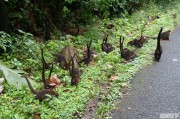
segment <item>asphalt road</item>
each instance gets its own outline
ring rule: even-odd
[[[132,82],[132,87],[125,96],[124,98],[120,99],[119,100],[118,108],[112,112],[112,119],[161,119],[159,118],[166,119],[180,119],[180,28],[178,28],[172,32],[170,36],[170,41],[164,41],[162,42],[163,52],[161,57],[160,62],[155,62],[151,65],[144,68],[140,71],[138,72],[136,76],[133,77]]]

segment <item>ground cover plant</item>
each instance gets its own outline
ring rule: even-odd
[[[166,30],[173,30],[175,25],[177,25],[180,18],[178,14],[180,10],[179,0],[167,4],[161,4],[160,6],[153,4],[144,7],[132,14],[132,16],[126,13],[122,14],[120,18],[108,19],[104,19],[94,18],[94,22],[86,26],[87,31],[84,35],[74,36],[68,35],[60,37],[56,34],[52,35],[51,40],[44,42],[36,42],[35,38],[32,35],[21,30],[18,30],[16,35],[10,35],[5,33],[1,33],[0,50],[4,51],[0,55],[1,60],[0,65],[0,69],[3,71],[0,76],[7,79],[2,82],[3,88],[3,92],[0,92],[0,118],[13,118],[18,119],[31,118],[54,119],[52,118],[68,119],[82,117],[85,112],[86,106],[88,102],[99,97],[99,100],[96,112],[92,118],[109,118],[110,110],[114,108],[116,98],[121,97],[121,93],[120,89],[123,87],[129,86],[129,81],[135,74],[142,67],[153,62],[153,55],[156,45],[156,40],[149,38],[148,43],[145,43],[141,49],[130,46],[125,46],[128,42],[140,36],[142,28],[144,27],[144,35],[156,37],[160,27],[162,27]],[[17,80],[22,78],[20,75],[24,73],[23,71],[27,72],[33,83],[34,88],[38,90],[43,88],[41,73],[42,66],[41,59],[41,49],[44,49],[44,57],[47,62],[54,62],[56,58],[53,54],[58,53],[67,45],[76,48],[80,57],[82,58],[84,52],[83,48],[92,40],[91,46],[91,50],[96,52],[97,57],[92,60],[89,65],[80,64],[79,69],[82,71],[80,83],[76,86],[71,86],[71,78],[69,70],[65,70],[59,67],[59,65],[55,63],[52,74],[58,75],[60,80],[60,86],[54,90],[59,94],[59,98],[52,97],[41,102],[35,100],[34,96],[30,91],[26,84],[27,83],[22,83],[23,87],[14,84],[10,85],[7,81],[11,80],[7,77],[13,73],[19,75],[13,80]],[[125,37],[124,46],[129,49],[134,50],[137,56],[133,61],[127,61],[121,58],[119,46],[119,38],[121,35]],[[107,33],[109,34],[108,39],[115,49],[111,52],[107,54],[101,50],[101,44],[104,37]],[[115,26],[111,29],[105,28],[107,24],[112,24]],[[46,77],[48,76],[49,72],[45,72]],[[176,13],[176,19],[172,16]],[[160,17],[154,19],[154,16]],[[6,77],[5,72],[9,75]],[[14,69],[18,69],[17,73]],[[3,67],[9,67],[6,69]],[[12,68],[9,71],[8,68]]]

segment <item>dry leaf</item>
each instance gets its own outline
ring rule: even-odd
[[[90,54],[92,55],[93,59],[95,59],[99,56],[97,55],[99,54],[95,53]]]
[[[110,80],[111,81],[117,80],[118,78],[119,77],[115,75],[111,75]]]
[[[122,97],[123,93],[121,92],[119,92],[118,96],[119,94],[119,97]]]
[[[41,117],[39,113],[35,113],[33,119],[41,119]]]
[[[96,63],[93,61],[91,61],[90,64],[92,66],[96,66]]]
[[[56,88],[60,86],[61,82],[57,75],[56,74],[52,76],[51,76],[49,80],[48,81],[49,85],[50,85]]]
[[[58,85],[60,84],[60,80],[57,75],[54,75],[50,77],[50,82],[52,82]]]
[[[113,68],[113,66],[112,65],[107,63],[107,65],[109,69]]]
[[[63,65],[60,66],[63,67],[66,69],[70,68],[69,67],[69,64],[68,63],[70,63],[72,55],[73,57],[75,53],[75,55],[74,59],[76,60],[74,60],[75,66],[76,67],[78,67],[78,63],[80,60],[78,53],[76,49],[76,48],[68,46],[65,46],[61,51],[61,52],[53,55],[56,56],[57,60],[58,63],[59,61],[60,65],[62,63],[59,59],[60,57],[64,57],[65,58],[65,62],[67,63],[67,66],[63,64]]]
[[[72,91],[68,89],[64,89],[66,90],[63,90],[63,92],[72,92]]]

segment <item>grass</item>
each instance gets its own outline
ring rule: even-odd
[[[70,40],[66,40],[62,37],[60,38],[54,37],[48,42],[44,44],[35,44],[38,46],[36,47],[28,47],[35,53],[37,53],[36,57],[22,58],[21,54],[17,55],[18,54],[5,55],[2,58],[6,64],[15,65],[20,69],[29,67],[33,70],[29,73],[32,75],[32,79],[38,82],[42,81],[41,80],[41,65],[40,50],[37,47],[43,47],[45,48],[45,58],[49,61],[53,61],[53,57],[51,53],[59,52],[65,45],[76,46],[80,54],[82,54],[82,48],[88,41],[93,40],[92,49],[97,51],[98,55],[97,59],[95,59],[94,64],[87,67],[82,65],[83,73],[81,76],[81,81],[78,86],[78,88],[70,86],[70,79],[69,72],[58,68],[56,65],[52,73],[63,77],[60,79],[69,84],[65,87],[62,86],[56,89],[60,96],[49,101],[46,100],[40,103],[36,100],[34,100],[34,96],[30,93],[29,89],[25,87],[21,90],[17,90],[15,87],[8,85],[6,82],[2,84],[6,87],[5,88],[4,93],[0,95],[0,113],[0,118],[5,118],[22,119],[31,118],[36,115],[40,114],[41,118],[44,119],[58,118],[63,119],[69,119],[73,118],[74,113],[77,112],[83,114],[84,109],[89,101],[99,95],[101,91],[100,87],[105,83],[110,83],[110,89],[106,91],[105,95],[102,97],[102,101],[98,105],[97,115],[94,117],[103,118],[109,118],[111,110],[115,108],[115,103],[117,98],[121,96],[120,89],[121,87],[128,86],[130,80],[136,73],[139,70],[146,65],[153,63],[153,53],[155,49],[156,44],[156,40],[151,39],[140,49],[136,50],[137,56],[134,61],[127,63],[123,63],[124,59],[120,58],[119,49],[119,44],[118,43],[120,35],[124,36],[125,40],[124,47],[126,47],[127,42],[140,35],[140,32],[143,26],[147,21],[149,16],[153,16],[157,15],[161,18],[155,20],[152,22],[147,24],[144,30],[144,34],[150,36],[156,36],[161,26],[165,28],[163,30],[174,29],[173,19],[172,14],[176,13],[177,15],[177,21],[179,21],[180,17],[177,13],[180,12],[180,2],[177,0],[167,5],[158,6],[153,4],[146,6],[138,11],[137,11],[131,16],[124,14],[122,18],[118,18],[111,20],[107,19],[103,20],[96,20],[95,24],[88,27],[88,31],[85,35],[76,37],[68,36],[67,35],[67,39],[74,39],[74,43]],[[101,52],[101,42],[103,37],[105,33],[110,33],[109,41],[117,48],[109,54]],[[104,23],[115,23],[115,29],[109,30],[104,28]],[[112,75],[119,77],[116,80],[112,81],[108,78]],[[35,89],[39,89],[43,86],[39,82],[39,86]],[[128,48],[133,50],[136,48],[128,46]],[[30,52],[26,52],[26,54],[30,54]],[[30,38],[25,37],[26,40]],[[69,90],[66,93],[65,90]],[[11,57],[6,57],[9,55]]]
[[[150,40],[149,41],[149,42],[139,50],[138,51],[138,57],[132,62],[124,65],[129,65],[126,72],[122,74],[126,68],[124,68],[120,69],[120,68],[122,64],[116,64],[116,65],[118,69],[115,69],[118,71],[120,79],[119,80],[112,83],[111,87],[106,96],[104,96],[104,100],[98,104],[99,107],[97,112],[98,118],[110,118],[110,116],[111,110],[116,108],[115,106],[117,102],[116,101],[117,98],[121,96],[121,92],[119,95],[119,91],[122,86],[121,85],[124,80],[125,85],[123,86],[128,86],[127,84],[131,78],[135,75],[137,71],[144,67],[145,65],[152,64],[153,62],[153,54],[155,49],[156,43],[156,41]],[[126,21],[131,24],[129,29],[125,31],[128,33],[128,30],[132,31],[133,28],[139,28],[139,32],[140,32],[140,27],[141,29],[143,23],[147,21],[148,16],[153,16],[157,15],[161,18],[155,20],[145,28],[145,30],[144,34],[148,35],[149,36],[156,36],[160,28],[161,27],[162,27],[166,30],[170,29],[173,30],[175,26],[174,25],[173,21],[172,14],[176,14],[180,11],[179,7],[180,5],[178,1],[175,1],[171,3],[172,4],[162,6],[152,5],[147,5],[149,6],[143,8],[134,14],[130,17],[126,18]],[[133,36],[139,35],[140,33],[134,32]],[[118,19],[114,21],[116,22],[116,23],[122,20]],[[125,27],[121,26],[122,29],[126,29],[126,25],[123,26]],[[179,21],[180,16],[177,16],[177,21]]]

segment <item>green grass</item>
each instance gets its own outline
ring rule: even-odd
[[[110,110],[115,109],[116,99],[120,96],[119,93],[119,89],[124,86],[121,86],[122,82],[126,83],[124,84],[125,88],[128,85],[126,85],[129,81],[136,73],[136,72],[142,68],[146,65],[153,63],[153,55],[155,48],[156,44],[156,40],[149,40],[147,44],[143,46],[144,47],[139,50],[138,51],[138,56],[133,62],[126,64],[116,64],[116,71],[118,72],[120,79],[115,81],[116,82],[112,82],[111,87],[106,96],[104,96],[104,100],[98,104],[99,107],[97,113],[98,118],[110,118]],[[129,31],[135,31],[135,29],[139,29],[138,32],[134,32],[132,37],[137,36],[140,34],[140,28],[141,30],[143,24],[147,21],[147,17],[152,15],[153,16],[158,15],[160,18],[154,21],[149,25],[145,27],[145,31],[144,34],[150,36],[157,36],[158,30],[159,32],[160,27],[163,27],[165,31],[169,29],[173,30],[175,26],[174,25],[173,21],[172,14],[176,13],[178,22],[180,18],[178,14],[180,10],[179,8],[180,6],[180,2],[176,1],[168,5],[159,6],[155,5],[150,5],[146,7],[145,7],[138,11],[130,17],[126,17],[125,20],[126,21],[121,28],[122,29],[126,29],[124,32],[125,36]],[[119,24],[122,22],[121,18],[114,21]],[[128,28],[130,29],[127,29],[126,24],[130,24]],[[127,71],[126,68],[125,68],[127,65]]]
[[[164,30],[174,29],[172,13],[177,13],[177,21],[179,21],[180,17],[178,14],[180,11],[180,2],[177,0],[168,5],[156,6],[158,5],[149,5],[137,11],[131,16],[125,14],[122,18],[118,18],[111,20],[96,20],[95,24],[88,27],[88,32],[83,36],[73,37],[76,41],[65,40],[65,38],[61,38],[53,37],[50,41],[45,44],[35,44],[39,47],[45,47],[45,57],[47,61],[53,61],[53,57],[51,53],[59,52],[65,45],[68,45],[77,47],[80,54],[82,53],[82,45],[83,47],[87,41],[93,40],[92,49],[97,51],[99,57],[94,61],[96,65],[85,66],[81,66],[81,69],[83,69],[83,73],[81,76],[81,81],[78,86],[78,88],[70,86],[70,79],[69,72],[58,68],[58,66],[55,66],[53,74],[57,74],[63,77],[61,79],[69,84],[65,87],[61,86],[55,90],[59,93],[59,98],[54,98],[49,101],[46,100],[41,103],[34,99],[34,96],[30,92],[28,88],[23,88],[23,90],[18,90],[14,87],[9,85],[5,82],[5,89],[4,93],[0,95],[0,113],[0,118],[26,119],[32,118],[35,113],[40,114],[42,119],[60,118],[61,119],[71,119],[77,110],[81,115],[84,109],[89,101],[99,95],[101,85],[108,82],[111,86],[110,88],[102,98],[102,102],[98,104],[97,118],[109,118],[110,111],[115,108],[115,102],[117,98],[121,96],[119,91],[121,87],[128,86],[130,80],[136,73],[139,70],[146,65],[153,63],[153,53],[155,49],[156,44],[156,40],[151,39],[140,49],[136,50],[137,56],[134,61],[127,63],[122,63],[124,60],[120,57],[119,50],[119,43],[118,43],[120,35],[124,36],[125,40],[124,47],[127,47],[126,45],[127,42],[140,35],[140,32],[144,23],[146,23],[148,16],[158,15],[160,18],[155,20],[150,24],[146,25],[145,29],[144,34],[150,36],[156,36],[161,27],[164,27]],[[2,58],[6,64],[15,65],[20,69],[28,67],[34,70],[30,72],[34,80],[38,82],[41,81],[41,64],[40,51],[35,47],[29,48],[33,50],[32,51],[37,53],[38,57],[28,57],[28,51],[27,53],[26,60],[22,58],[16,54],[6,54]],[[105,33],[111,33],[109,40],[116,48],[114,51],[108,54],[101,52],[101,42],[103,37]],[[110,30],[104,29],[104,23],[115,23],[115,29]],[[110,81],[109,76],[114,75],[119,77],[114,81]],[[39,86],[35,88],[39,89],[43,86],[39,82]],[[128,47],[133,50],[136,48],[128,46]],[[68,36],[67,39],[69,39],[73,36]],[[110,64],[113,68],[108,68]],[[128,36],[129,33],[132,36]],[[65,92],[66,89],[69,92]]]

